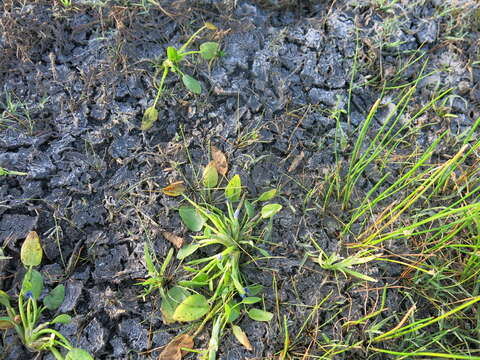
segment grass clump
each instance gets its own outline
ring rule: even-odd
[[[63,304],[66,289],[60,284],[50,291],[43,299],[43,307],[37,303],[43,291],[43,277],[34,267],[40,265],[43,255],[39,237],[36,232],[29,232],[21,248],[21,261],[27,269],[17,301],[17,307],[12,306],[11,297],[5,292],[0,290],[0,303],[6,311],[6,316],[0,316],[0,329],[6,330],[11,328],[15,329],[23,344],[30,351],[35,352],[50,351],[56,360],[93,360],[92,356],[85,350],[73,347],[67,338],[50,326],[57,324],[68,324],[72,318],[66,314],[61,314],[46,322],[39,323],[41,317],[45,310],[55,311]],[[62,348],[67,350],[66,356],[61,353]]]
[[[480,119],[476,120],[468,130],[458,136],[453,136],[449,130],[438,131],[432,143],[423,150],[413,147],[415,137],[419,132],[414,121],[422,116],[433,114],[437,103],[442,101],[452,90],[441,91],[425,105],[412,106],[411,100],[415,92],[415,86],[404,90],[376,131],[372,129],[373,121],[379,116],[380,100],[376,102],[359,128],[357,139],[353,144],[351,152],[336,155],[338,162],[334,172],[327,177],[322,209],[329,212],[332,200],[336,200],[343,213],[340,218],[340,248],[336,251],[348,254],[342,258],[338,254],[327,255],[318,246],[315,261],[324,269],[343,273],[364,281],[365,292],[370,288],[366,283],[381,280],[384,284],[381,304],[377,303],[359,319],[343,319],[343,340],[329,342],[321,345],[328,356],[345,352],[362,350],[366,357],[405,359],[415,358],[480,359],[480,353],[478,304],[480,300],[480,173],[478,158],[480,143],[476,134],[480,125]],[[400,265],[403,269],[400,276],[394,279],[373,278],[353,270],[351,266],[377,262]],[[390,294],[396,294],[401,309],[388,309],[385,304]],[[356,341],[351,329],[361,324],[364,340]],[[377,180],[368,182],[366,186],[359,186],[365,177]],[[412,113],[408,110],[415,107],[419,109]]]
[[[241,269],[242,255],[246,255],[252,261],[256,260],[252,253],[257,252],[266,258],[270,255],[259,245],[270,234],[273,224],[272,219],[283,207],[278,203],[268,203],[277,194],[275,189],[264,192],[255,200],[248,200],[246,194],[243,190],[240,175],[235,175],[230,180],[218,200],[226,206],[218,206],[206,201],[196,202],[183,193],[185,189],[181,183],[174,183],[163,190],[166,194],[183,197],[189,205],[182,205],[178,210],[182,221],[189,230],[200,234],[192,236],[193,242],[182,247],[177,254],[177,259],[184,262],[183,269],[186,275],[173,286],[167,290],[163,278],[167,264],[172,260],[173,254],[171,249],[158,273],[155,267],[149,250],[145,252],[147,266],[150,277],[143,284],[147,286],[147,292],[151,292],[154,288],[158,288],[162,299],[161,310],[164,323],[183,322],[191,322],[203,319],[200,325],[188,333],[193,338],[199,334],[208,321],[212,320],[211,336],[207,349],[200,351],[200,358],[208,360],[216,359],[217,350],[225,328],[229,327],[240,343],[248,349],[252,350],[248,337],[235,322],[243,314],[256,321],[270,321],[274,315],[258,305],[263,301],[259,296],[262,290],[262,285],[249,284]],[[204,170],[202,179],[205,195],[212,199],[218,192],[219,174],[213,160]],[[191,256],[199,250],[208,247],[212,254],[187,261]]]

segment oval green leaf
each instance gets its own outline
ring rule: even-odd
[[[216,162],[212,161],[204,168],[203,175],[203,183],[205,187],[210,189],[216,187],[218,182],[218,174],[215,163]]]
[[[158,117],[158,112],[157,110],[153,105],[145,110],[144,114],[142,119],[141,128],[142,131],[146,131],[150,129],[153,125],[154,122],[157,121]]]
[[[270,204],[263,206],[261,210],[261,217],[265,219],[270,218],[272,217],[282,209],[282,205],[278,204]]]
[[[195,79],[189,75],[185,74],[182,77],[182,79],[183,83],[188,90],[196,94],[200,94],[202,90],[200,83]]]
[[[253,304],[257,303],[261,301],[261,298],[257,297],[247,297],[242,300],[242,303],[247,304]]]
[[[225,189],[225,195],[227,199],[233,202],[239,201],[241,193],[241,180],[239,175],[237,174],[230,180]]]
[[[169,324],[175,322],[173,318],[174,313],[179,304],[183,302],[189,295],[190,297],[190,292],[186,289],[178,286],[174,286],[176,287],[171,288],[162,299],[161,307],[160,309],[162,314],[163,320],[165,324]]]
[[[277,190],[278,189],[274,189],[267,191],[263,193],[259,196],[258,201],[267,201],[271,199],[276,196]]]
[[[179,214],[183,222],[189,230],[197,232],[202,230],[206,220],[195,208],[183,206],[179,208]]]
[[[86,351],[82,349],[76,348],[72,348],[67,354],[65,358],[65,360],[94,360],[94,358]]]
[[[0,304],[6,307],[10,307],[10,296],[6,293],[4,291],[0,290]]]
[[[172,318],[177,321],[184,322],[194,321],[199,319],[206,314],[209,310],[209,305],[206,299],[203,295],[198,294],[194,294],[186,298],[176,309]]]
[[[184,246],[178,251],[177,255],[177,259],[182,260],[184,259],[195,252],[200,246],[197,244],[192,243]]]
[[[218,43],[214,42],[205,42],[200,45],[200,55],[203,59],[208,60],[212,59],[212,58],[216,57],[219,51],[219,47]]]
[[[43,252],[40,243],[40,239],[38,235],[35,231],[30,231],[21,247],[21,259],[22,263],[26,266],[37,266],[41,263]]]
[[[43,302],[46,308],[50,310],[54,310],[59,308],[62,304],[64,300],[65,294],[65,289],[64,285],[60,284],[59,283],[43,300]]]
[[[266,322],[270,321],[273,317],[273,314],[269,312],[253,308],[255,309],[250,309],[248,312],[248,316],[253,320],[258,321],[262,321]]]
[[[71,316],[67,314],[63,314],[56,316],[51,322],[50,320],[50,324],[54,324],[58,323],[67,324],[71,322]]]
[[[232,301],[233,302],[226,303],[225,306],[225,314],[227,321],[227,322],[231,323],[235,321],[240,315],[240,310],[238,304]]]

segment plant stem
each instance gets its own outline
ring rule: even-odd
[[[162,93],[164,83],[169,71],[169,68],[166,66],[164,66],[164,70],[162,76],[159,89],[158,88],[157,94],[154,101],[153,106],[154,107],[156,107],[156,105]]]
[[[179,51],[181,54],[193,40],[205,29],[206,29],[206,26],[203,26],[192,35],[187,41],[179,50]]]

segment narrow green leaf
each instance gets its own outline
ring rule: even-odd
[[[182,77],[182,79],[183,83],[188,90],[196,94],[200,94],[202,90],[200,83],[194,78],[189,75],[185,74]]]
[[[65,358],[65,360],[94,360],[94,358],[86,351],[82,349],[76,348],[72,348],[67,354]]]
[[[203,183],[205,187],[210,189],[216,187],[218,182],[218,174],[215,163],[216,162],[212,161],[204,168],[203,175]]]
[[[242,300],[242,303],[247,304],[253,304],[257,303],[261,301],[261,298],[257,297],[247,297]]]
[[[259,321],[263,321],[267,322],[271,320],[273,318],[273,314],[269,312],[258,309],[253,308],[248,311],[248,315],[252,320]]]
[[[190,297],[190,292],[186,289],[178,286],[174,286],[176,287],[171,288],[162,299],[161,307],[160,309],[162,314],[163,320],[165,324],[169,324],[175,322],[173,318],[174,313],[179,304],[183,302],[189,295]]]
[[[41,263],[43,252],[40,243],[40,239],[37,233],[31,230],[28,234],[21,248],[21,259],[22,263],[26,266],[37,266]]]
[[[156,275],[157,271],[153,263],[153,260],[150,254],[149,247],[150,246],[146,243],[144,243],[144,254],[145,264],[148,271],[149,276],[153,276]]]
[[[225,189],[225,194],[226,198],[233,202],[239,201],[241,193],[241,180],[239,175],[237,174],[230,180]]]
[[[202,230],[206,220],[195,208],[183,206],[179,208],[179,214],[184,224],[192,231],[198,232],[198,231]]]
[[[184,259],[195,252],[200,246],[197,244],[193,243],[184,246],[178,251],[177,255],[177,259],[182,260]]]
[[[261,194],[257,200],[258,201],[267,201],[271,199],[276,196],[277,190],[278,189],[272,189],[270,190],[265,192]]]
[[[157,110],[153,105],[145,110],[144,114],[142,119],[141,128],[142,131],[146,131],[150,129],[153,125],[154,122],[157,121],[158,117],[158,112]]]
[[[203,59],[208,60],[212,59],[212,58],[216,57],[219,51],[219,47],[218,43],[214,42],[205,42],[200,45],[200,55]]]
[[[51,322],[50,320],[50,324],[54,324],[58,323],[67,324],[71,322],[71,316],[67,314],[63,314],[56,316]]]
[[[47,309],[52,310],[58,309],[62,304],[64,300],[65,296],[65,289],[64,285],[60,284],[59,283],[43,300],[43,302]]]
[[[345,268],[341,270],[345,271],[344,272],[354,277],[358,278],[362,280],[373,282],[377,282],[377,280],[376,279],[366,275],[353,270],[348,268]]]
[[[261,217],[265,219],[270,218],[272,217],[282,209],[282,206],[279,204],[270,204],[263,206],[261,210]]]
[[[197,320],[206,314],[209,310],[209,305],[206,299],[203,295],[198,294],[194,294],[185,299],[176,309],[172,318],[177,321],[186,322],[193,321]]]

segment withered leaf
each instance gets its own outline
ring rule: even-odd
[[[183,181],[177,181],[163,188],[162,191],[165,194],[169,196],[174,196],[172,197],[178,196],[184,193],[186,189],[185,185],[184,185]]]
[[[300,154],[295,157],[290,166],[288,169],[288,172],[293,172],[299,165],[303,159],[305,154],[304,154],[303,150]]]
[[[158,360],[181,360],[183,355],[185,355],[186,351],[182,351],[181,348],[193,348],[194,344],[193,339],[190,335],[186,334],[182,334],[171,341],[162,352],[159,356]]]
[[[211,148],[212,158],[214,162],[216,168],[219,174],[226,176],[226,175],[228,171],[228,165],[227,160],[225,154],[216,147],[212,145]]]
[[[177,249],[179,249],[183,246],[184,240],[183,238],[176,235],[172,233],[165,231],[161,233],[164,237],[166,239],[172,243]]]
[[[236,338],[247,350],[251,351],[254,349],[253,348],[247,336],[240,327],[236,325],[232,325],[232,329],[233,333]]]

